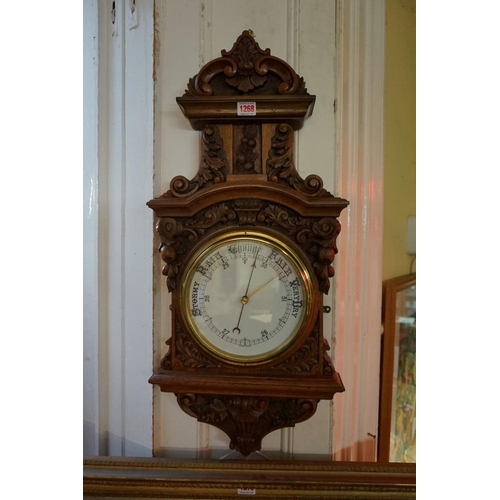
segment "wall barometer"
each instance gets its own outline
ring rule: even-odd
[[[262,438],[270,432],[305,421],[313,415],[320,399],[331,400],[335,393],[345,390],[328,354],[329,346],[323,335],[323,296],[329,292],[340,225],[338,217],[349,201],[334,196],[324,188],[320,176],[310,175],[304,179],[298,174],[293,161],[294,131],[302,127],[305,119],[312,113],[315,97],[308,93],[304,82],[286,62],[261,49],[249,32],[243,31],[230,51],[222,50],[221,57],[209,62],[188,83],[186,93],[176,101],[194,129],[200,131],[201,155],[198,171],[191,180],[181,175],[173,178],[168,191],[147,203],[157,216],[156,228],[161,241],[159,250],[165,265],[163,270],[172,299],[172,322],[169,349],[150,380],[164,391],[174,393],[181,408],[189,415],[223,430],[230,438],[229,446],[245,455],[260,450]]]
[[[301,334],[307,334],[311,322],[314,299],[310,274],[306,261],[291,248],[279,240],[261,232],[249,231],[239,231],[219,236],[205,244],[203,250],[187,261],[185,268],[185,278],[181,280],[180,298],[182,306],[181,315],[187,328],[210,353],[222,361],[238,364],[254,364],[272,361],[299,340]]]

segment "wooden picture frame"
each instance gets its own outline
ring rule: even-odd
[[[416,272],[392,279],[383,282],[382,314],[383,329],[381,364],[381,375],[378,456],[379,462],[416,462],[416,320]]]
[[[384,464],[364,462],[292,461],[216,460],[175,461],[159,458],[105,457],[89,457],[84,459],[83,498],[138,498],[215,499],[255,497],[262,499],[317,499],[321,498],[371,500],[403,500],[416,499],[415,464]]]

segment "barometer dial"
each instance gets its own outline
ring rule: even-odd
[[[310,316],[312,304],[312,290],[310,276],[301,258],[282,242],[261,233],[244,232],[212,240],[203,251],[188,263],[181,291],[182,312],[191,330],[204,346],[219,357],[236,362],[257,362],[271,358],[286,349],[301,333]]]

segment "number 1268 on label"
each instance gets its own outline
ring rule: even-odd
[[[238,102],[237,105],[237,115],[240,116],[255,116],[256,114],[256,103],[254,102]]]

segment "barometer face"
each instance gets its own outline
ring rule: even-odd
[[[288,246],[273,237],[255,232],[246,231],[215,238],[208,243],[202,252],[188,261],[181,282],[181,312],[190,330],[205,348],[218,357],[235,363],[254,363],[268,360],[280,354],[304,333],[312,308],[312,287],[309,273],[301,258]]]

